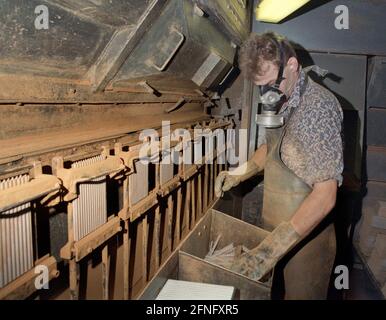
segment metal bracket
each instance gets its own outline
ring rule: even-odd
[[[168,56],[163,62],[162,65],[158,65],[153,61],[151,65],[159,71],[164,71],[166,67],[170,62],[173,58],[183,43],[185,39],[184,35],[180,32],[174,28],[172,29],[169,37],[170,41],[177,41],[171,44],[175,44]]]

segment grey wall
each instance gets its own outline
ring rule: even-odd
[[[384,183],[384,198],[386,201],[386,90],[385,86],[386,82],[386,57],[373,57],[369,59],[369,69],[367,99],[367,126],[366,135],[367,139],[366,170],[365,174],[369,181],[376,181]]]

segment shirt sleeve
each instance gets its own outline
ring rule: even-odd
[[[331,100],[327,102],[324,102],[321,108],[314,108],[313,122],[311,121],[307,144],[310,149],[306,157],[306,164],[307,170],[306,183],[312,186],[316,183],[333,179],[337,180],[339,186],[341,186],[343,179],[342,175],[343,169],[343,144],[342,133],[343,113],[338,100]]]

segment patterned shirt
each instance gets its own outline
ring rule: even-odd
[[[288,101],[282,108],[279,113],[285,117],[286,129],[281,148],[281,157],[284,164],[296,174],[300,178],[311,187],[316,183],[333,179],[337,180],[339,187],[342,183],[343,161],[343,143],[342,134],[343,112],[337,98],[329,91],[308,77],[308,83],[305,92],[301,95],[301,89],[306,78],[305,72],[302,69],[293,93]]]

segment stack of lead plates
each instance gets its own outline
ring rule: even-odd
[[[169,279],[164,286],[155,300],[232,300],[234,296],[235,292],[235,288],[230,286],[217,285],[211,284],[192,282],[176,280]]]

